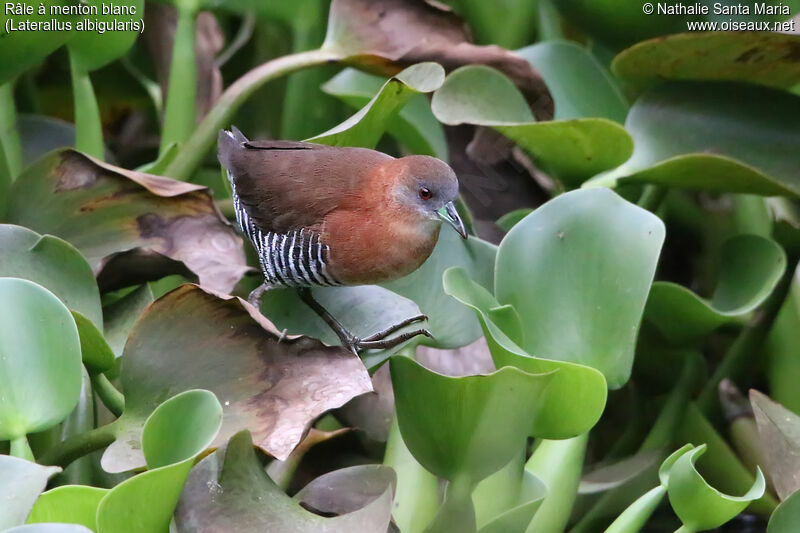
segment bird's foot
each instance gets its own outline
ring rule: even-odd
[[[392,348],[402,343],[419,335],[423,335],[430,338],[434,338],[429,330],[422,328],[407,332],[402,333],[392,338],[385,338],[401,329],[411,324],[427,320],[428,317],[424,315],[418,315],[402,321],[374,334],[364,338],[359,338],[346,331],[339,335],[342,345],[357,355],[360,350],[371,349],[387,349]]]

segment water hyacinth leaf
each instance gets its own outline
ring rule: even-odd
[[[115,167],[69,149],[49,153],[31,166],[15,181],[10,194],[12,207],[8,215],[11,222],[25,226],[41,233],[51,233],[68,241],[83,253],[98,276],[112,276],[106,271],[106,258],[120,252],[129,253],[138,248],[158,253],[183,263],[196,274],[204,285],[216,290],[230,291],[247,269],[241,238],[227,224],[216,209],[209,194],[203,187]],[[114,261],[115,268],[122,269],[125,262]]]
[[[477,46],[470,43],[468,30],[459,17],[438,3],[397,0],[332,0],[326,37],[322,48],[344,58],[346,62],[363,69],[386,75],[393,75],[405,66],[425,61],[433,61],[442,65],[447,71],[469,64],[489,65],[505,73],[526,94],[538,118],[543,119],[552,118],[552,99],[546,86],[539,75],[523,58],[496,45]]]
[[[404,70],[385,83],[378,93],[363,107],[355,114],[345,121],[326,132],[307,140],[311,142],[336,146],[355,146],[374,148],[388,126],[396,117],[400,110],[409,99],[415,95],[432,92],[440,87],[444,81],[444,69],[436,63],[427,62],[414,65]]]
[[[266,474],[262,460],[257,454],[248,432],[243,431],[233,436],[227,445],[199,462],[190,474],[176,511],[175,520],[178,532],[185,533],[203,530],[230,531],[278,531],[290,533],[370,533],[386,531],[391,519],[392,488],[389,484],[379,496],[362,508],[340,516],[326,518],[310,512],[284,493]]]
[[[530,374],[515,368],[504,368],[491,374],[460,377],[449,377],[428,370],[408,357],[394,356],[390,361],[399,427],[404,441],[415,458],[429,471],[448,480],[465,479],[472,485],[498,470],[510,461],[529,432],[531,421],[530,407],[535,405],[551,378],[550,374]]]
[[[792,533],[800,522],[800,491],[794,493],[783,501],[776,509],[770,517],[767,529],[767,533]]]
[[[765,451],[764,455],[767,462],[764,466],[767,470],[776,492],[780,499],[785,500],[800,488],[800,417],[756,390],[750,390],[750,399],[758,428],[759,440]]]
[[[27,228],[10,224],[0,224],[0,248],[4,251],[0,257],[0,277],[16,277],[30,280],[50,290],[70,309],[79,313],[91,322],[102,331],[103,319],[99,292],[90,266],[78,250],[66,241],[51,235],[41,235]]]
[[[586,118],[540,122],[535,122],[524,98],[511,81],[498,71],[485,66],[468,66],[457,69],[449,75],[440,89],[435,92],[432,103],[432,111],[439,120],[447,125],[470,124],[490,126],[512,140],[534,157],[538,165],[569,185],[577,185],[598,173],[617,166],[629,158],[633,150],[632,140],[622,126],[610,120],[602,118]]]
[[[556,120],[590,117],[602,117],[622,124],[625,120],[629,106],[616,83],[586,48],[571,42],[563,41],[546,41],[516,51],[524,58],[540,73],[547,84],[554,99]]]
[[[757,470],[755,483],[743,496],[732,496],[725,494],[710,486],[695,468],[695,462],[706,450],[706,446],[702,445],[681,455],[670,469],[667,486],[670,504],[687,529],[691,531],[699,531],[716,528],[727,522],[746,508],[750,502],[757,500],[764,494],[766,485],[761,469]]]
[[[665,234],[664,224],[656,216],[626,201],[608,189],[588,189],[566,193],[544,204],[515,226],[505,237],[498,250],[495,281],[495,295],[499,303],[512,305],[519,314],[526,334],[521,347],[528,353],[538,357],[574,362],[593,367],[603,372],[611,389],[619,388],[626,382],[631,372],[636,336]],[[579,330],[573,327],[575,321],[583,326]]]
[[[433,115],[427,98],[422,95],[413,95],[394,118],[390,119],[386,128],[388,134],[407,147],[412,153],[434,156],[446,161],[448,160],[448,149],[443,128]],[[321,88],[325,93],[332,95],[358,110],[364,107],[381,89],[386,80],[378,76],[371,75],[348,67],[324,84]]]
[[[720,249],[720,271],[715,289],[710,301],[706,301],[686,288],[672,282],[655,282],[651,290],[645,311],[645,318],[668,340],[681,343],[701,338],[720,326],[743,316],[759,307],[769,296],[779,281],[786,267],[786,254],[780,246],[770,239],[755,235],[741,234],[728,239]]]
[[[483,43],[492,43],[508,48],[513,48],[523,45],[532,41],[536,28],[537,4],[523,0],[506,1],[501,4],[492,4],[476,0],[455,0],[450,2],[465,19],[476,36],[476,41]]]
[[[533,211],[529,208],[519,208],[504,215],[497,220],[496,223],[500,228],[507,232],[515,225]]]
[[[0,391],[0,440],[13,440],[23,438],[26,434],[48,429],[65,418],[78,401],[81,384],[81,355],[78,331],[70,312],[53,293],[30,281],[14,278],[0,278]]]
[[[134,43],[139,34],[135,29],[118,31],[115,27],[115,31],[76,31],[69,41],[67,46],[73,60],[86,72],[98,69],[124,55]],[[97,14],[88,19],[99,24],[114,25],[116,21],[123,22],[132,21],[139,22],[143,19],[144,0],[124,0],[114,3],[113,7],[122,10],[115,14],[103,14],[104,9],[112,4],[105,4],[98,0],[87,0],[84,5],[96,10]]]
[[[116,424],[117,439],[105,452],[101,463],[108,472],[119,472],[142,466],[145,461],[140,446],[143,424],[156,405],[172,395],[185,390],[203,388],[214,392],[223,404],[224,417],[222,427],[214,445],[218,446],[245,426],[253,431],[258,445],[277,458],[285,459],[301,439],[311,421],[327,410],[341,406],[353,397],[371,390],[369,375],[360,360],[347,350],[339,347],[327,347],[310,338],[282,339],[279,332],[249,304],[237,298],[215,296],[194,285],[183,285],[153,303],[139,319],[130,334],[125,348],[121,373],[122,387],[126,397],[125,410]]]
[[[524,531],[527,526],[540,506],[547,493],[547,486],[534,475],[527,471],[523,471],[522,487],[519,504],[497,516],[478,530],[479,533],[503,533],[511,531]]]
[[[530,432],[531,436],[555,439],[570,438],[584,433],[594,426],[601,416],[606,403],[607,385],[602,373],[592,367],[566,362],[543,359],[532,357],[516,344],[506,332],[522,332],[522,325],[516,312],[497,313],[502,307],[487,290],[470,279],[462,269],[454,268],[446,271],[444,277],[445,292],[476,312],[484,331],[496,367],[513,366],[533,374],[553,372],[550,383],[537,404],[525,407],[531,412],[533,423]],[[568,403],[563,400],[570,397]]]
[[[83,525],[93,531],[97,531],[97,522],[96,518],[97,508],[101,500],[109,491],[105,489],[80,485],[68,485],[55,488],[42,494],[35,503],[28,517],[28,523],[38,523],[59,522]]]
[[[793,148],[800,142],[800,133],[786,121],[785,117],[800,114],[800,97],[784,91],[748,84],[728,82],[687,82],[664,83],[648,90],[636,101],[628,115],[625,126],[636,141],[636,148],[631,158],[621,166],[592,180],[590,185],[613,186],[619,184],[652,183],[664,186],[710,191],[755,194],[768,196],[800,194],[800,182],[796,170],[800,164],[800,153]]]
[[[800,67],[794,57],[800,44],[800,35],[772,32],[712,32],[683,33],[637,43],[614,57],[612,68],[617,75],[640,86],[649,85],[669,80],[724,80],[757,83],[780,88],[788,88],[800,82]]]
[[[154,300],[153,293],[149,285],[144,284],[119,300],[109,305],[104,308],[105,338],[115,357],[121,356],[129,334],[137,319]]]
[[[212,444],[222,425],[222,407],[214,394],[206,390],[197,389],[181,392],[159,405],[148,418],[143,429],[142,444],[148,467],[148,472],[127,479],[109,491],[101,500],[97,510],[98,533],[131,533],[143,531],[167,531],[184,484],[196,457]]]
[[[46,466],[41,466],[33,462],[23,459],[6,455],[0,455],[0,477],[3,481],[0,491],[0,498],[5,503],[0,509],[0,529],[4,530],[24,523],[29,512],[51,476],[61,471],[60,467]]]
[[[380,497],[390,488],[393,494],[396,487],[397,477],[393,469],[387,466],[367,464],[349,467],[326,473],[316,478],[309,483],[294,496],[295,500],[303,503],[307,509],[312,509],[319,513],[325,513],[333,515],[341,515],[356,511],[366,506]]]
[[[58,25],[50,31],[17,31],[5,32],[0,50],[0,84],[14,80],[18,75],[35,66],[70,39],[75,34]],[[60,6],[61,2],[54,0],[45,0],[40,3],[48,13],[40,15],[35,7],[32,15],[22,15],[18,16],[4,9],[0,15],[0,22],[5,30],[10,18],[18,28],[21,19],[33,22],[43,23],[52,21],[54,17],[49,14],[51,6]],[[61,22],[74,21],[74,17],[59,17]]]
[[[90,321],[80,313],[72,310],[72,315],[78,329],[83,363],[94,372],[103,372],[111,368],[114,364],[115,356],[105,339],[102,332]]]

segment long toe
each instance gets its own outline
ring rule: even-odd
[[[356,347],[359,349],[387,349],[392,348],[417,336],[422,335],[433,339],[431,332],[425,329],[419,329],[413,331],[400,334],[395,337],[389,339],[373,340],[369,340],[365,339],[358,342]]]
[[[374,341],[383,339],[392,334],[409,325],[428,320],[427,316],[421,313],[420,315],[414,316],[397,323],[387,328],[360,340],[364,341]]]

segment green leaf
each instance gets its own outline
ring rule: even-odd
[[[9,13],[4,9],[0,15],[0,19],[4,32],[0,49],[3,58],[0,62],[0,84],[14,80],[18,75],[35,66],[70,39],[74,34],[68,31],[5,31],[7,22],[10,18],[17,27],[21,21],[27,21],[43,23],[55,19],[48,14],[52,5],[61,6],[61,2],[54,0],[44,0],[33,7],[35,12],[31,15],[16,15]],[[36,8],[39,4],[43,5],[48,13],[40,16]],[[73,17],[59,17],[60,20],[74,22]]]
[[[142,446],[149,470],[142,474],[129,478],[113,488],[101,500],[97,510],[98,533],[134,533],[144,531],[167,531],[176,505],[187,477],[196,457],[212,444],[222,425],[222,407],[214,394],[209,391],[196,389],[185,391],[174,396],[157,407],[145,423],[142,439]]]
[[[688,289],[672,282],[656,282],[651,289],[644,315],[666,339],[678,343],[682,343],[702,338],[721,325],[734,321],[759,307],[772,292],[779,281],[786,267],[786,255],[781,247],[770,239],[755,235],[741,234],[728,239],[720,249],[720,271],[711,301],[704,300]]]
[[[616,83],[595,58],[583,47],[571,42],[561,41],[551,41],[534,44],[516,52],[523,57],[540,73],[547,84],[555,102],[555,120],[590,117],[602,117],[620,123],[624,123],[629,106]]]
[[[771,330],[766,338],[764,347],[766,359],[766,374],[772,398],[794,412],[800,412],[800,389],[796,386],[800,379],[800,361],[796,356],[796,347],[800,345],[800,277],[800,270],[796,269],[793,275],[789,292]]]
[[[79,251],[66,241],[51,235],[41,235],[27,228],[8,224],[0,224],[0,249],[4,250],[0,258],[0,276],[23,278],[34,282],[50,290],[70,309],[79,313],[102,331],[103,321],[99,292],[91,268]]]
[[[629,136],[619,124],[604,118],[592,118],[538,122],[533,122],[534,118],[525,99],[510,80],[498,71],[482,65],[472,65],[460,68],[449,74],[441,88],[435,92],[432,104],[432,112],[442,122],[449,125],[470,124],[490,126],[512,140],[533,156],[542,168],[569,185],[577,185],[595,174],[617,166],[626,160],[633,151],[633,143]]]
[[[41,431],[50,428],[65,418],[78,402],[81,384],[81,357],[79,336],[75,322],[67,308],[51,292],[30,281],[13,278],[0,278],[0,391],[0,440],[24,439],[25,434]]]
[[[0,498],[5,503],[0,509],[0,530],[23,524],[34,503],[44,489],[49,478],[62,470],[58,467],[48,466],[41,466],[33,462],[23,459],[6,455],[0,455],[0,479],[4,480],[0,488]]]
[[[727,522],[745,509],[750,502],[758,499],[764,494],[766,485],[761,469],[757,469],[756,480],[750,489],[742,496],[732,496],[722,493],[708,484],[695,468],[695,462],[706,450],[706,446],[702,445],[685,453],[678,458],[670,470],[667,486],[670,503],[683,524],[691,531],[699,531],[716,528]]]
[[[496,3],[488,3],[481,0],[453,0],[450,2],[466,20],[471,30],[475,32],[477,42],[484,44],[494,44],[507,48],[514,48],[532,42],[536,26],[537,2],[532,2],[525,0],[507,0]]]
[[[770,517],[767,529],[767,533],[793,533],[800,521],[800,491],[794,493],[781,503]]]
[[[520,208],[505,214],[496,221],[497,225],[506,232],[532,212],[532,209],[528,208]]]
[[[50,153],[31,166],[15,181],[10,194],[9,220],[42,233],[51,233],[68,241],[81,251],[97,274],[102,289],[110,290],[160,278],[175,271],[183,262],[209,288],[229,293],[247,269],[241,239],[218,213],[209,194],[203,187],[128,170],[103,163],[73,150],[65,149]],[[166,262],[172,271],[162,271]]]
[[[547,488],[544,483],[528,471],[523,471],[522,489],[519,504],[497,516],[479,529],[479,533],[505,533],[511,531],[524,531],[527,526],[540,506],[547,493]]]
[[[222,298],[192,285],[183,285],[153,303],[140,317],[129,336],[122,359],[121,380],[125,396],[125,410],[114,426],[117,439],[105,452],[101,463],[107,472],[120,472],[145,465],[140,443],[144,423],[155,407],[173,394],[190,389],[205,388],[215,393],[223,405],[224,417],[222,427],[214,445],[218,446],[241,429],[250,428],[256,436],[257,444],[282,461],[301,440],[311,421],[326,411],[340,406],[353,397],[371,390],[369,375],[360,360],[346,349],[329,347],[309,338],[283,339],[270,323],[252,307],[238,298]]]
[[[509,306],[502,307],[487,290],[470,279],[462,269],[453,268],[446,271],[444,277],[445,291],[462,303],[475,311],[482,325],[484,333],[497,368],[512,366],[533,374],[554,372],[546,389],[535,406],[528,406],[534,416],[530,436],[557,439],[570,438],[584,433],[594,426],[601,416],[606,403],[607,387],[603,374],[591,367],[567,362],[549,360],[532,357],[516,344],[509,336],[511,331],[521,332],[522,326],[514,309]]]
[[[55,488],[42,494],[35,503],[28,518],[28,523],[36,523],[59,522],[84,525],[93,531],[97,531],[97,524],[96,520],[97,508],[101,500],[109,491],[105,489],[79,485],[69,485]]]
[[[535,404],[551,378],[550,374],[530,374],[515,368],[503,368],[491,374],[460,377],[449,377],[428,370],[408,357],[394,356],[390,361],[398,421],[403,438],[414,457],[427,469],[438,476],[451,480],[466,479],[472,485],[504,466],[518,450],[528,433],[531,422],[530,407]]]
[[[775,490],[780,499],[785,500],[800,488],[800,417],[756,390],[750,390],[750,399],[758,429],[759,443],[763,448],[765,460],[767,464],[763,465],[767,470]]]
[[[388,485],[380,495],[364,507],[349,513],[329,518],[325,518],[306,510],[282,491],[266,474],[262,460],[257,455],[248,431],[243,431],[233,436],[225,448],[221,448],[198,463],[189,476],[178,506],[175,517],[178,532],[185,533],[208,529],[218,531],[277,531],[289,533],[371,533],[387,530],[391,517],[392,486]]]
[[[800,114],[800,97],[786,92],[753,85],[724,82],[674,82],[657,86],[644,93],[632,107],[625,125],[637,144],[633,156],[619,168],[596,177],[588,185],[615,186],[623,184],[651,183],[666,186],[708,191],[756,194],[768,196],[800,194],[800,182],[796,170],[800,164],[800,153],[793,148],[800,143],[800,132],[786,121],[785,117]]]
[[[88,71],[96,70],[124,55],[137,39],[139,32],[135,30],[81,31],[76,28],[74,36],[70,39],[67,45],[70,53],[83,70]],[[122,22],[132,21],[141,23],[144,15],[144,0],[118,0],[112,6],[134,10],[131,14],[103,14],[103,8],[112,5],[98,0],[87,0],[83,3],[97,10],[98,14],[87,17],[82,20],[85,24],[87,20],[100,24],[111,25],[117,21]]]
[[[154,300],[153,294],[148,284],[144,284],[119,300],[104,308],[105,330],[105,338],[115,357],[121,356],[129,334],[137,319]]]
[[[538,357],[574,362],[593,367],[603,372],[610,388],[615,389],[623,385],[630,375],[637,331],[664,237],[664,225],[656,216],[628,202],[607,189],[590,189],[570,192],[557,197],[540,207],[511,229],[499,247],[496,265],[495,294],[500,304],[513,306],[519,314],[525,334],[521,347],[527,352]]]
[[[380,91],[360,110],[344,122],[323,133],[307,140],[311,142],[336,146],[355,146],[374,148],[391,122],[405,103],[414,95],[431,92],[439,88],[444,81],[444,69],[437,63],[427,62],[413,65],[400,72],[384,84]]]
[[[800,82],[800,69],[792,56],[800,45],[800,36],[786,33],[768,32],[709,31],[677,34],[638,43],[623,51],[614,58],[612,68],[617,75],[639,86],[655,84],[667,80],[724,80],[757,83],[780,88],[788,88]]]
[[[387,133],[414,153],[434,156],[446,161],[448,157],[448,148],[443,127],[431,113],[429,100],[421,94],[411,97],[394,118],[390,120],[386,128]],[[378,76],[371,75],[354,69],[345,69],[322,85],[323,92],[336,97],[356,109],[360,109],[369,103],[372,98],[380,92],[386,80]]]

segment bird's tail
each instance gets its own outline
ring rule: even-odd
[[[232,167],[231,161],[233,155],[236,150],[241,149],[243,144],[249,141],[238,128],[232,126],[231,131],[221,130],[218,135],[218,159],[223,167],[228,170],[227,174],[230,181],[232,178],[230,171]]]

